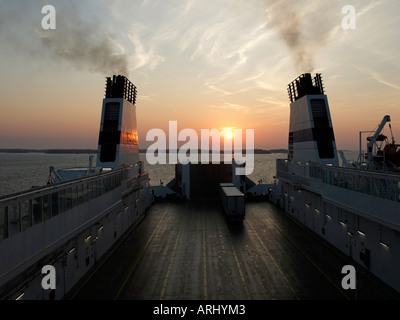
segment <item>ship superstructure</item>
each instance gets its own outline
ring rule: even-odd
[[[400,264],[400,175],[396,173],[397,166],[391,161],[392,170],[377,161],[382,153],[373,154],[372,144],[376,142],[382,126],[378,128],[379,132],[369,137],[366,156],[357,163],[350,164],[344,159],[345,166],[339,166],[334,134],[327,97],[324,93],[321,76],[317,74],[314,78],[309,74],[305,74],[289,84],[290,113],[289,150],[288,159],[278,159],[276,163],[276,181],[270,199],[292,217],[332,244],[353,259],[354,263],[365,268],[395,289],[400,292],[400,274],[398,270]],[[391,117],[385,116],[381,124],[386,123]],[[392,146],[396,146],[393,139]]]
[[[136,88],[125,76],[115,76],[107,79],[101,119],[97,160],[97,165],[93,167],[93,157],[88,167],[58,170],[51,166],[49,183],[45,186],[6,196],[0,198],[0,299],[61,299],[105,256],[116,242],[142,217],[144,212],[152,203],[153,197],[149,187],[149,178],[139,157],[136,121]],[[46,266],[54,267],[55,275],[55,288],[44,288],[42,282],[44,275],[42,269]]]
[[[310,74],[303,74],[290,84],[288,90],[290,101],[290,115],[288,159],[303,162],[311,161],[326,164],[338,165],[338,160],[335,140],[327,97],[324,93],[324,89],[322,83],[321,75],[317,74],[313,79]]]

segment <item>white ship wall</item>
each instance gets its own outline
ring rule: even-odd
[[[400,232],[391,228],[386,227],[372,220],[341,208],[336,203],[330,203],[320,195],[303,189],[299,190],[291,184],[281,181],[283,200],[281,205],[288,214],[347,255],[360,265],[364,267],[396,290],[400,292]],[[368,251],[370,252],[369,264],[364,257]],[[385,206],[380,209],[385,212]]]
[[[1,286],[8,281],[10,289],[4,298],[9,299],[15,299],[19,297],[23,299],[61,299],[99,260],[128,229],[142,216],[153,200],[148,183],[142,188],[135,191],[133,187],[121,201],[121,192],[127,189],[125,181],[122,186],[102,196],[65,212],[16,234],[0,242],[0,251],[5,259],[1,262]],[[41,282],[45,274],[40,273],[44,265],[53,265],[56,270],[56,290],[43,290]]]

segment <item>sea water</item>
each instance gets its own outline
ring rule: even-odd
[[[89,164],[89,154],[62,154],[40,153],[0,153],[0,196],[31,189],[34,186],[42,186],[46,184],[50,172],[49,169],[52,165],[57,169],[63,169],[77,167],[87,167]],[[275,174],[276,159],[283,159],[287,158],[287,154],[281,153],[274,153],[270,154],[255,154],[254,163],[254,172],[248,176],[253,182],[271,184],[273,183]],[[141,153],[140,158],[145,164],[145,171],[149,172],[150,182],[151,185],[158,185],[162,182],[164,185],[171,181],[175,175],[175,165],[171,164],[159,164],[151,165],[146,162],[146,153]],[[357,156],[357,152],[345,152],[346,159],[356,160]]]

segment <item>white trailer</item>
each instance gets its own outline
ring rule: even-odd
[[[245,201],[244,194],[240,190],[233,186],[226,186],[221,188],[221,201],[224,212],[227,217],[229,221],[243,221],[245,216]]]

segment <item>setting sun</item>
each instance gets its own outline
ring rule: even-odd
[[[228,139],[232,139],[233,137],[233,127],[226,127],[222,130],[225,132],[224,136]]]

